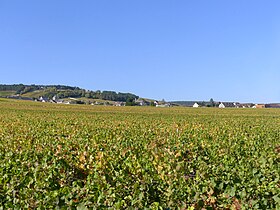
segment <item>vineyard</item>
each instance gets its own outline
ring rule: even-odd
[[[193,108],[117,107],[74,105],[61,105],[0,99],[0,209],[38,209],[128,209],[233,209],[280,209],[280,109],[237,109]]]

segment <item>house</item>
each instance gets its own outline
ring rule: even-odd
[[[149,106],[150,104],[151,103],[143,99],[135,99],[135,103],[141,106]]]
[[[218,104],[220,105],[217,107],[222,108],[239,108],[240,107],[240,103],[238,102],[219,102]]]
[[[265,104],[265,108],[280,108],[280,104],[278,103],[273,103],[269,104]]]
[[[199,106],[199,104],[198,103],[194,103],[193,107],[196,108],[200,107]]]
[[[251,103],[243,103],[239,105],[241,106],[239,107],[244,108],[251,108],[255,105]]]
[[[116,102],[115,101],[114,106],[125,106],[125,102]]]
[[[52,99],[53,101],[57,101],[57,96],[53,96]]]
[[[232,102],[222,102],[223,105],[228,108],[235,108],[237,104],[238,103]]]
[[[256,104],[256,106],[255,104],[256,108],[265,108],[265,104]]]
[[[44,97],[41,96],[39,99],[40,102],[48,102],[48,98]]]
[[[219,106],[219,108],[225,108],[225,105],[222,103],[220,103]]]

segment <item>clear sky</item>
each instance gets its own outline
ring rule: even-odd
[[[274,0],[123,0],[0,0],[0,83],[9,84],[19,83],[28,84],[60,84],[71,85],[93,90],[111,90],[123,92],[131,92],[143,97],[170,100],[208,100],[212,98],[218,101],[261,102],[280,102],[280,0]]]

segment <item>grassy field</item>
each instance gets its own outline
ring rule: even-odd
[[[13,91],[0,91],[0,97],[4,97],[13,95],[17,92]]]
[[[113,107],[74,105],[61,105],[0,99],[0,209],[26,208],[57,209],[77,208],[82,209],[125,209],[129,208],[172,209],[280,209],[280,109],[242,109],[180,108],[130,107]]]

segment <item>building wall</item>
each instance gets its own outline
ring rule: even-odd
[[[257,103],[256,108],[265,108],[265,105],[263,104],[258,104]]]

